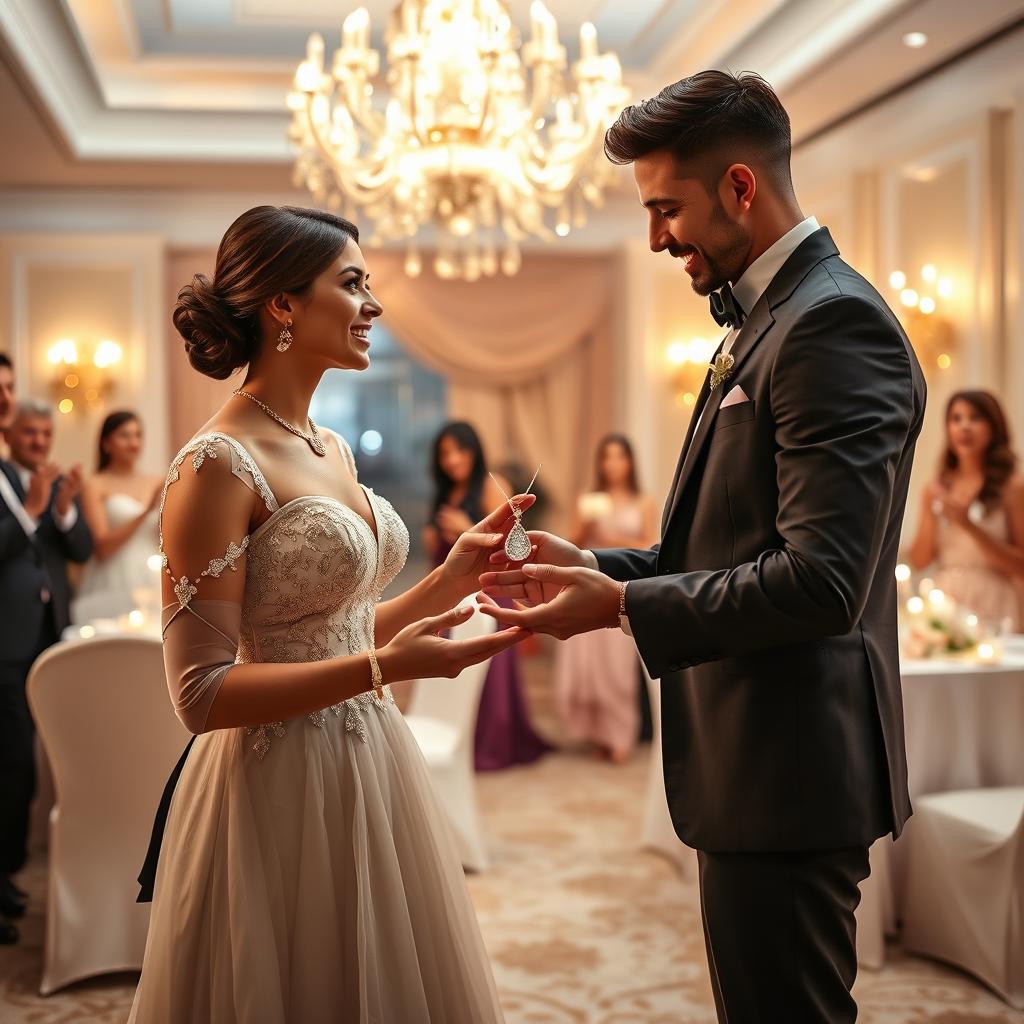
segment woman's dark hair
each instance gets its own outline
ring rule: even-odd
[[[486,457],[478,433],[470,423],[463,421],[450,421],[443,426],[434,441],[432,470],[435,486],[435,492],[431,518],[435,517],[439,508],[446,503],[456,484],[442,468],[440,455],[442,441],[447,438],[452,439],[459,448],[470,452],[472,456],[472,467],[468,482],[465,504],[470,511],[471,518],[479,518],[482,514],[482,498],[487,469]]]
[[[0,352],[0,367],[4,367],[13,370],[13,364],[10,358],[6,353]]]
[[[724,160],[703,179],[707,187],[716,182],[724,167],[749,153],[749,161],[766,167],[780,191],[792,191],[790,163],[792,145],[790,118],[771,85],[752,71],[738,74],[715,70],[700,72],[663,88],[656,96],[625,108],[606,133],[604,148],[609,159],[615,164],[627,164],[658,150],[669,150],[681,161],[722,152]]]
[[[630,441],[623,434],[611,433],[601,439],[596,450],[594,468],[594,491],[604,491],[608,489],[607,481],[604,477],[603,464],[605,453],[608,447],[613,444],[619,445],[628,457],[630,469],[627,485],[632,493],[638,494],[640,490],[637,475],[635,454]]]
[[[348,221],[324,211],[286,206],[258,206],[240,215],[226,231],[218,249],[213,281],[199,273],[179,291],[171,320],[185,341],[186,353],[195,370],[220,380],[252,361],[260,347],[259,309],[272,297],[283,292],[304,295],[315,280],[345,248],[349,241],[358,241],[358,229]]]
[[[945,422],[947,426],[955,403],[966,402],[987,422],[991,430],[992,438],[985,456],[985,479],[978,498],[987,508],[991,508],[998,503],[1008,481],[1016,469],[1018,459],[1012,449],[1006,416],[997,398],[987,390],[959,390],[951,395],[946,405]],[[947,428],[947,443],[940,462],[940,477],[958,467],[959,459],[949,444]]]
[[[109,454],[105,451],[104,443],[108,437],[126,423],[133,422],[141,422],[137,414],[128,410],[111,412],[103,421],[99,435],[97,468],[101,471],[108,467],[111,461]]]

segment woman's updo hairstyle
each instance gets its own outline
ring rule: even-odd
[[[183,338],[189,362],[198,372],[223,380],[236,370],[250,363],[258,352],[261,343],[259,309],[280,292],[302,295],[309,291],[315,279],[338,257],[350,240],[358,242],[358,229],[350,222],[325,211],[287,206],[258,206],[242,214],[228,228],[218,248],[213,281],[199,273],[179,291],[171,320]]]

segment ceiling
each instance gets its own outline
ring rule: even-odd
[[[246,187],[287,189],[291,154],[285,135],[288,120],[283,101],[309,32],[318,30],[336,47],[342,18],[359,0],[0,0],[0,103],[5,111],[6,156],[0,159],[0,186],[41,184],[187,184],[201,179],[205,188],[232,188],[243,174]],[[707,66],[757,70],[776,86],[789,110],[798,142],[1024,17],[1024,0],[762,0],[548,0],[572,59],[580,23],[593,20],[603,47],[618,52],[635,97],[650,95],[666,82]],[[362,0],[370,12],[376,46],[395,0]],[[508,0],[514,21],[529,34],[529,0]],[[911,30],[927,32],[928,45],[910,50],[901,40]]]

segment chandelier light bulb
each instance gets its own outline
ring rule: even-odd
[[[936,306],[935,300],[929,296],[921,297],[918,307],[921,312],[929,315],[935,312]]]
[[[933,284],[937,279],[937,270],[934,264],[928,263],[923,266],[921,270],[921,277],[926,283]]]
[[[947,277],[943,277],[938,280],[937,287],[938,295],[943,298],[950,298],[953,294],[954,288],[952,280]]]
[[[911,288],[904,288],[900,294],[900,299],[903,305],[909,308],[917,307],[919,298],[917,291]]]
[[[890,286],[894,289],[898,290],[903,289],[906,285],[906,275],[901,271],[896,270],[891,273],[889,279]]]

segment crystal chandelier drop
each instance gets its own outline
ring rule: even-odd
[[[440,277],[476,280],[482,275],[515,274],[521,265],[519,242],[531,235],[549,240],[585,223],[585,205],[598,205],[615,168],[603,156],[603,133],[629,99],[616,55],[599,53],[594,25],[581,26],[579,59],[566,75],[567,60],[554,17],[539,0],[531,6],[532,38],[519,50],[518,33],[502,0],[403,0],[392,13],[385,37],[387,52],[386,90],[373,88],[380,68],[379,52],[370,47],[369,14],[361,7],[344,20],[341,45],[325,73],[323,37],[312,35],[287,102],[294,115],[289,135],[298,148],[294,177],[321,205],[353,214],[362,209],[375,224],[370,244],[399,239],[406,242],[405,272],[416,277],[423,267],[416,239],[429,224],[436,232],[434,269]]]

